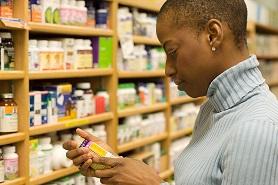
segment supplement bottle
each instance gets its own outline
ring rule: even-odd
[[[84,102],[84,112],[85,116],[87,116],[92,115],[95,111],[93,109],[94,105],[93,98],[93,92],[91,88],[91,84],[88,82],[84,82],[86,83],[78,83],[77,85],[77,89],[85,91],[84,92],[84,96],[83,94]]]
[[[14,70],[15,68],[15,57],[14,44],[12,38],[12,36],[10,32],[2,32],[1,34],[0,32],[0,36],[2,39],[2,44],[4,48],[4,66],[1,66],[1,69],[4,70]],[[2,68],[3,67],[5,68]]]
[[[42,137],[44,138],[39,138],[39,141],[40,149],[45,155],[46,160],[44,162],[44,173],[48,173],[52,171],[52,165],[51,167],[52,159],[52,155],[53,145],[51,143],[51,138],[49,137]]]
[[[18,120],[17,105],[15,101],[13,99],[13,94],[8,93],[6,94],[1,94],[0,105],[0,133],[4,133],[17,132],[18,130]]]
[[[3,148],[4,152],[4,157],[3,155],[4,160],[5,176],[5,180],[13,180],[17,178],[18,178],[18,159],[19,157],[17,153],[15,153],[16,151],[16,147],[14,146],[7,146]]]
[[[39,57],[38,52],[39,50],[37,46],[37,40],[29,40],[29,50],[28,54],[29,60],[29,70],[32,71],[38,71],[40,68],[39,61]]]
[[[5,178],[5,177],[4,162],[2,149],[0,147],[0,183],[4,182]]]
[[[86,113],[84,109],[84,103],[85,105],[84,101],[85,102],[83,97],[84,93],[84,91],[80,90],[75,90],[74,93],[75,99],[76,97],[76,103],[75,101],[76,106],[77,118],[81,118],[86,116]]]
[[[97,96],[101,96],[105,98],[105,111],[108,112],[109,110],[109,105],[110,104],[109,100],[110,102],[109,97],[109,93],[108,95],[107,91],[99,91],[97,94]]]
[[[50,53],[48,46],[48,41],[46,40],[39,40],[38,42],[39,56],[40,70],[49,70],[50,68],[49,52]]]

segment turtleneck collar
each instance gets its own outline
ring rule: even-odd
[[[259,63],[255,55],[254,55],[249,58],[232,67],[221,74],[212,81],[208,89],[207,96],[210,99],[207,101],[211,102],[215,110],[219,112],[226,110],[236,105],[245,96],[251,91],[258,86],[264,83],[265,81],[259,69],[258,70]]]

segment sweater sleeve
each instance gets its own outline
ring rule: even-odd
[[[222,185],[277,185],[278,179],[278,127],[277,123],[271,123],[263,121],[251,121],[253,122],[241,123],[240,129],[234,130],[229,141],[228,142],[224,152],[222,161],[220,165],[221,170],[223,175]]]

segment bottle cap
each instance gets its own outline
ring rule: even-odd
[[[16,147],[14,146],[7,146],[3,148],[5,154],[6,153],[15,153],[16,151]]]
[[[5,94],[1,94],[1,98],[7,98],[12,99],[13,98],[13,94],[9,93],[3,93]]]
[[[94,128],[96,131],[104,131],[105,129],[105,125],[95,125]]]
[[[83,46],[84,42],[83,39],[76,39],[75,41],[75,45],[79,46]]]
[[[48,41],[46,40],[39,40],[38,43],[38,47],[43,48],[49,47],[48,46]]]
[[[48,46],[50,48],[57,48],[58,46],[58,41],[49,41]]]
[[[82,90],[75,90],[74,93],[75,96],[79,97],[84,95],[84,91]]]
[[[38,42],[36,41],[38,40],[29,40],[29,46],[31,46],[36,47]]]
[[[72,134],[68,133],[66,134],[61,134],[61,138],[62,142],[68,141],[72,139]]]
[[[82,89],[86,89],[86,90],[91,88],[91,84],[89,82],[85,82],[83,83],[79,83],[77,84],[77,88]]]
[[[51,142],[51,138],[49,137],[42,137],[44,138],[39,138],[39,144],[42,145],[50,144]]]

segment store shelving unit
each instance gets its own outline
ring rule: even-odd
[[[170,95],[169,80],[165,75],[164,70],[138,72],[117,70],[117,51],[118,47],[117,24],[117,11],[119,6],[125,6],[138,8],[150,12],[157,13],[165,0],[142,0],[138,1],[132,0],[112,0],[108,1],[110,5],[109,29],[97,29],[84,27],[46,24],[28,22],[28,0],[14,0],[14,16],[23,20],[28,24],[20,26],[7,25],[0,23],[0,30],[9,30],[12,32],[15,44],[16,59],[16,71],[10,71],[0,72],[0,85],[8,83],[12,81],[14,85],[14,90],[15,100],[19,107],[19,129],[18,133],[5,134],[0,136],[0,145],[15,144],[20,157],[19,166],[20,177],[16,180],[4,182],[3,185],[33,185],[46,183],[64,176],[76,173],[79,170],[75,167],[63,169],[41,176],[34,178],[29,178],[29,145],[30,137],[36,136],[50,132],[64,130],[91,124],[105,123],[108,134],[108,143],[113,149],[119,153],[123,153],[156,142],[161,142],[166,152],[166,162],[165,167],[160,174],[163,179],[167,179],[173,174],[173,170],[169,165],[169,147],[172,141],[191,133],[193,129],[186,129],[172,133],[170,130],[170,119],[173,106],[187,103],[203,101],[205,98],[200,98],[194,99],[186,97],[171,99]],[[66,79],[68,80],[73,79],[84,78],[87,80],[92,78],[105,79],[104,85],[107,89],[110,96],[110,112],[79,119],[71,120],[29,128],[29,87],[31,82],[35,80],[55,80]],[[59,71],[29,72],[28,67],[28,45],[29,35],[47,35],[51,35],[67,37],[81,37],[104,36],[113,37],[113,57],[111,69],[100,69],[81,70]],[[143,78],[158,78],[163,79],[165,87],[166,102],[154,104],[149,106],[135,107],[119,111],[117,107],[117,91],[119,80],[126,79],[141,79]],[[166,115],[167,127],[165,133],[149,137],[136,140],[122,145],[117,145],[117,134],[119,119],[132,115],[149,113],[161,111]],[[278,35],[278,29],[255,23],[249,23],[248,28],[249,34],[253,40],[257,32]],[[160,46],[158,39],[134,35],[133,38],[135,44],[144,44],[154,46]],[[278,56],[258,56],[258,58],[269,60],[277,59]]]
[[[163,133],[158,135],[148,137],[146,138],[140,139],[124,144],[118,146],[118,148],[117,152],[120,153],[126,152],[143,146],[154,143],[154,142],[158,142],[167,138],[168,134],[167,133]]]
[[[112,69],[88,69],[84,70],[64,70],[52,71],[34,72],[30,72],[29,75],[29,79],[31,80],[46,79],[50,79],[69,78],[79,78],[90,77],[94,77],[107,76],[112,75],[113,71]]]

